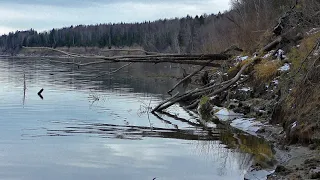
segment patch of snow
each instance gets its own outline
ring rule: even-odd
[[[249,57],[250,56],[242,56],[244,57],[240,57],[241,61],[247,60]]]
[[[284,66],[280,67],[278,70],[283,72],[286,71],[290,70],[290,65],[287,63],[285,63]]]
[[[243,114],[239,114],[234,112],[233,111],[226,108],[222,108],[216,112],[215,111],[215,115],[231,116],[239,116]]]
[[[213,107],[214,114],[219,120],[224,121],[230,121],[243,116],[243,114],[239,114],[234,112],[233,111],[223,107],[215,107],[217,106]]]
[[[284,50],[280,49],[276,52],[275,56],[279,59],[277,60],[281,60],[285,58],[284,54]]]
[[[320,32],[320,28],[312,28],[308,33],[307,31],[307,35],[310,35],[315,34],[319,32]]]
[[[266,112],[265,110],[259,110],[259,112],[263,113],[267,113]]]
[[[264,125],[261,122],[257,121],[255,121],[255,118],[240,118],[232,121],[231,126],[246,132],[252,135],[257,135],[256,132]]]
[[[267,58],[271,56],[273,56],[271,55],[275,52],[274,51],[273,49],[272,51],[270,51],[262,57],[265,58]]]
[[[248,56],[244,56],[240,57],[242,56],[237,56],[235,60],[238,62],[240,62],[248,59],[250,57]]]
[[[279,83],[279,82],[280,81],[276,80],[271,81],[276,85],[280,84]]]
[[[211,97],[210,96],[210,100],[213,100],[217,97],[219,96],[215,95]]]
[[[294,122],[292,125],[291,129],[295,128],[297,126],[297,122]]]
[[[269,175],[275,172],[275,170],[270,171],[266,170],[251,170],[250,172],[246,173],[244,178],[250,180],[258,180],[256,179],[262,180],[266,180],[268,175]]]
[[[246,91],[245,92],[251,91],[251,88],[249,87],[244,87],[238,90],[242,91]]]
[[[215,115],[215,117],[216,117],[221,121],[231,121],[237,118],[241,117],[243,116],[231,116],[219,115]]]
[[[214,123],[212,122],[206,122],[205,125],[206,127],[215,128],[218,126]]]
[[[267,58],[271,56],[270,52],[269,54],[268,52],[267,54],[263,56],[263,58]]]

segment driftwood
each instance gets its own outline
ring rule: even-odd
[[[283,39],[283,38],[284,37],[280,36],[273,41],[267,45],[262,49],[263,52],[272,50],[273,49],[279,44],[280,44]]]

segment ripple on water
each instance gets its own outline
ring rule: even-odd
[[[96,78],[104,72],[122,66],[121,64],[110,64],[81,68],[41,60],[11,59],[0,59],[0,160],[0,177],[6,179],[67,179],[126,179],[149,180],[154,178],[161,179],[223,179],[230,180],[243,178],[251,163],[263,161],[270,156],[270,147],[262,140],[248,134],[203,121],[193,112],[187,111],[176,105],[163,114],[151,114],[149,109],[168,97],[166,92],[177,82],[173,79],[160,79],[155,76],[149,77],[145,74],[171,74],[175,76],[180,75],[182,71],[180,68],[170,69],[157,65],[135,64],[111,76],[109,75]],[[43,99],[38,98],[37,93],[43,87]]]

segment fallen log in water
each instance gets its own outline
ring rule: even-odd
[[[126,62],[127,64],[112,72],[105,73],[97,77],[105,75],[114,73],[129,65],[134,62],[153,63],[175,63],[184,64],[201,65],[202,67],[187,76],[176,84],[172,89],[167,92],[170,93],[179,85],[204,69],[205,67],[210,66],[220,67],[220,63],[225,63],[226,60],[229,60],[230,56],[223,53],[219,54],[164,54],[142,55],[113,56],[112,57],[102,56],[98,56],[94,55],[90,56],[78,54],[62,51],[62,50],[45,47],[23,47],[29,49],[45,49],[55,51],[60,53],[70,58],[89,59],[99,59],[99,61],[96,61],[84,63],[70,62],[60,62],[63,63],[74,64],[80,66],[85,66],[98,64],[105,63]],[[252,61],[242,66],[242,67],[234,78],[231,79],[218,84],[209,83],[203,87],[195,89],[186,93],[182,94],[177,93],[177,94],[161,103],[152,110],[152,113],[156,111],[160,112],[178,102],[182,102],[186,101],[191,102],[185,107],[190,108],[195,108],[199,103],[201,97],[205,95],[210,97],[220,93],[227,90],[240,80],[240,77],[246,68],[253,64],[257,58]],[[213,63],[213,61],[217,62],[219,63]]]
[[[166,100],[153,109],[152,112],[160,111],[158,112],[160,112],[168,108],[176,103],[185,101],[187,99],[190,101],[191,98],[192,103],[185,107],[188,108],[194,108],[198,105],[200,101],[200,97],[201,97],[205,95],[210,97],[220,93],[227,90],[233,86],[231,85],[233,85],[239,81],[241,76],[246,69],[250,66],[254,64],[259,58],[255,58],[255,59],[248,63],[243,66],[242,67],[236,75],[236,76],[231,79],[218,84],[214,84],[209,86],[205,86],[185,93],[178,96],[178,94]]]
[[[61,61],[61,63],[74,64],[80,66],[85,66],[105,63],[124,62],[128,63],[132,62],[145,63],[174,63],[185,64],[205,66],[220,67],[223,61],[229,60],[230,56],[231,55],[223,54],[168,54],[164,54],[142,55],[137,55],[115,56],[102,56],[94,55],[90,56],[73,53],[67,52],[62,50],[46,47],[22,47],[25,49],[41,49],[55,51],[60,53],[65,56],[57,58],[66,58],[64,59],[73,58],[81,59],[96,60],[101,60],[99,61],[95,61],[86,63],[68,62]],[[37,56],[32,58],[38,58]],[[217,61],[214,63],[211,61]],[[51,56],[50,58],[55,58]],[[207,61],[210,60],[210,62]],[[153,53],[148,53],[151,54]],[[54,61],[57,62],[59,61]]]

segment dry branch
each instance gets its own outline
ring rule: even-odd
[[[177,93],[169,99],[166,100],[157,105],[151,112],[153,113],[154,112],[158,109],[164,104],[168,102],[172,99],[178,96],[179,93]]]
[[[115,70],[110,72],[107,72],[107,73],[96,76],[95,78],[97,78],[107,75],[111,75],[117,72],[126,67],[131,65],[133,63],[131,62],[127,64],[126,64]]]
[[[220,93],[228,89],[237,82],[238,82],[242,74],[246,68],[254,63],[256,61],[252,61],[252,62],[247,64],[242,67],[235,77],[230,80],[229,81],[227,84],[220,88],[208,94],[206,95],[210,97],[211,97]],[[191,108],[195,107],[199,104],[200,100],[198,98],[196,101],[187,107],[187,108]],[[203,95],[206,93],[201,93],[196,95],[200,96],[198,95]]]
[[[184,78],[175,85],[174,86],[173,88],[168,91],[168,94],[171,94],[172,91],[177,88],[180,84],[189,79],[199,72],[203,70],[207,65],[213,61],[214,60],[211,60],[209,61],[199,69],[196,71],[195,71]]]
[[[199,97],[206,95],[210,97],[229,89],[230,87],[240,80],[240,78],[244,71],[251,65],[255,63],[258,59],[259,58],[256,58],[250,63],[245,64],[239,71],[236,75],[236,76],[229,80],[215,85],[215,84],[208,87],[203,87],[199,89],[196,89],[192,91],[186,93],[179,96],[175,96],[168,99],[153,109],[153,113],[154,111],[158,111],[160,112],[164,110],[178,102],[184,101],[186,99],[194,99],[194,101],[190,106],[189,104],[188,108],[193,108],[197,106],[199,102],[200,102]],[[219,89],[215,90],[213,89],[216,87],[220,87]]]
[[[120,52],[118,51],[123,52],[121,51],[130,52],[141,52],[146,54],[147,55],[151,55],[160,54],[156,52],[149,52],[142,49],[105,49],[101,51],[106,52]]]

